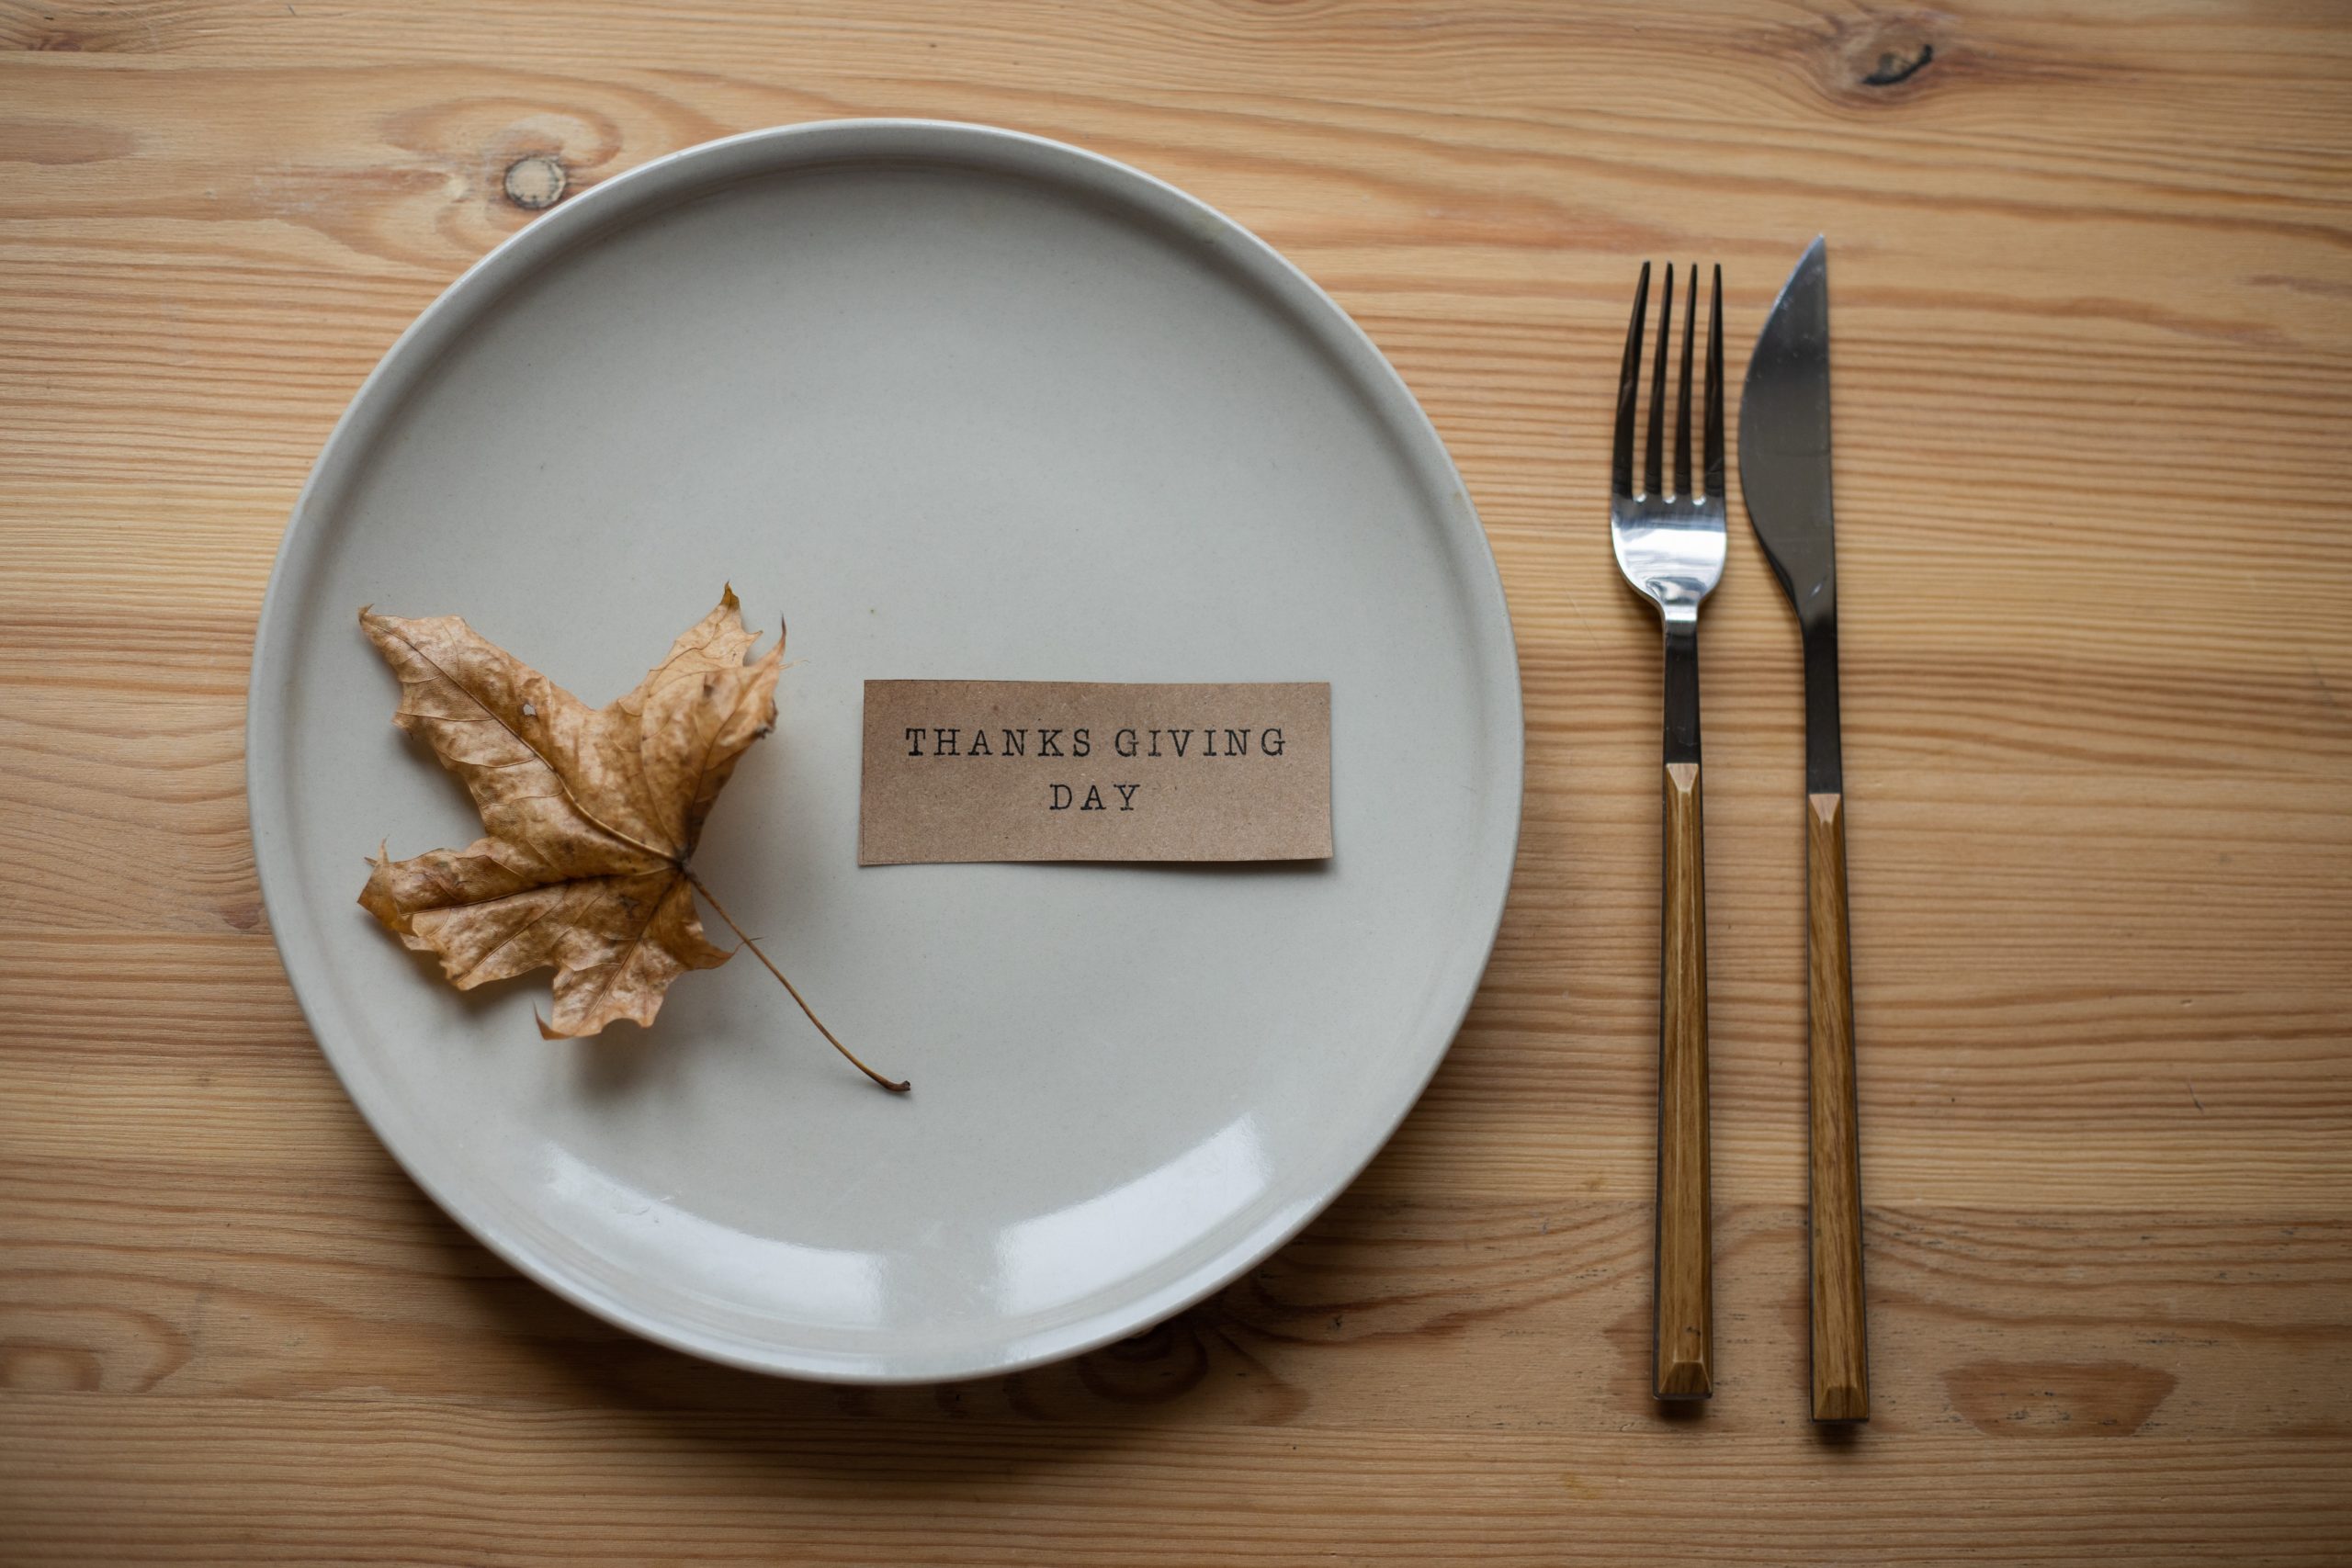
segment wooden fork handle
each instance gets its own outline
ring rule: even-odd
[[[1654,1394],[1660,1400],[1702,1399],[1713,1395],[1711,1239],[1705,925],[1700,763],[1673,761],[1665,766],[1655,1320]]]
[[[1842,794],[1808,795],[1809,1147],[1812,1416],[1816,1421],[1867,1420],[1869,1404],[1859,1169],[1857,1100]]]

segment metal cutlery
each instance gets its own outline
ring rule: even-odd
[[[1808,873],[1810,1300],[1812,1416],[1817,1421],[1864,1421],[1869,1404],[1838,682],[1832,507],[1828,301],[1825,240],[1816,238],[1798,263],[1768,318],[1747,371],[1740,413],[1740,472],[1751,524],[1796,612],[1803,637],[1806,723],[1806,820]]]
[[[1642,488],[1634,489],[1634,428],[1651,271],[1645,263],[1636,293],[1617,397],[1610,529],[1616,558],[1627,581],[1658,608],[1664,629],[1664,823],[1653,1392],[1661,1400],[1706,1398],[1713,1393],[1706,965],[1697,629],[1700,605],[1720,579],[1726,555],[1720,267],[1715,268],[1709,322],[1701,487],[1692,489],[1691,390],[1698,272],[1693,265],[1679,365],[1672,491],[1663,486],[1668,356],[1673,313],[1673,268],[1666,270],[1653,367]]]

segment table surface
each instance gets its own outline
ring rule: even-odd
[[[1575,1561],[2342,1561],[2352,1495],[2352,33],[2329,6],[1748,6],[1055,4],[365,6],[345,0],[0,5],[0,1562],[634,1562],[695,1559],[968,1562]],[[1436,1082],[1385,1154],[1305,1235],[1220,1296],[1136,1340],[1057,1368],[953,1387],[865,1392],[740,1376],[630,1339],[521,1280],[439,1214],[371,1138],[308,1038],[267,935],[243,816],[243,682],[264,581],[296,491],[336,415],[396,333],[555,185],[577,192],[659,153],[752,126],[865,114],[989,120],[1083,144],[1178,183],[1267,237],[1352,311],[1426,403],[1486,520],[1517,622],[1529,738],[1525,829],[1509,911],[1483,991]],[[1771,293],[1816,230],[1835,250],[1848,770],[1875,1407],[1866,1430],[1824,1433],[1804,1420],[1802,719],[1793,624],[1745,525],[1705,625],[1721,1392],[1702,1414],[1665,1416],[1646,1399],[1657,878],[1657,634],[1617,575],[1603,534],[1607,425],[1633,272],[1645,255],[1724,264],[1735,378]]]

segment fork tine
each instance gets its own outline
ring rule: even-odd
[[[1663,492],[1662,468],[1664,454],[1664,407],[1668,389],[1666,378],[1674,293],[1674,268],[1670,262],[1665,269],[1659,329],[1655,352],[1645,466],[1645,494],[1655,498]]]
[[[1713,268],[1705,394],[1704,432],[1704,494],[1710,500],[1720,501],[1725,498],[1722,322],[1721,318],[1721,270],[1719,263]]]
[[[1682,346],[1675,418],[1674,496],[1686,501],[1691,498],[1691,383],[1694,336],[1697,315],[1697,273],[1695,263],[1690,270],[1690,295],[1685,310],[1685,332]]]
[[[1639,371],[1650,276],[1650,264],[1645,261],[1640,276],[1626,344],[1619,389],[1612,458],[1612,494],[1629,498],[1633,495],[1633,445]]]

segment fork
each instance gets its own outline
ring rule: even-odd
[[[1664,772],[1662,930],[1653,1391],[1658,1400],[1704,1399],[1713,1393],[1711,1241],[1705,936],[1697,627],[1700,604],[1719,581],[1726,556],[1720,265],[1714,268],[1707,354],[1702,489],[1692,491],[1690,400],[1697,286],[1695,264],[1680,356],[1672,492],[1662,484],[1668,343],[1673,315],[1674,269],[1666,268],[1654,362],[1643,488],[1634,487],[1634,427],[1651,269],[1645,262],[1636,293],[1619,387],[1613,446],[1611,533],[1618,565],[1630,584],[1658,607],[1664,628]]]

